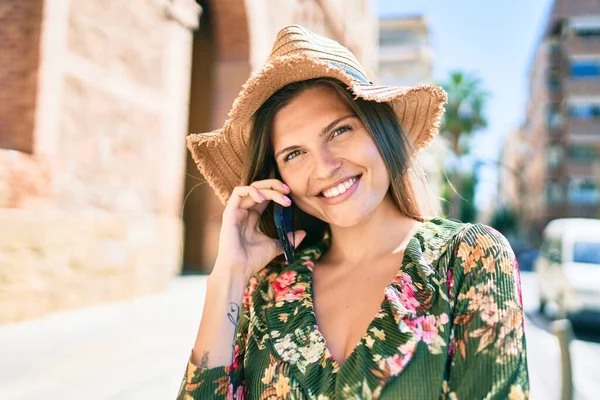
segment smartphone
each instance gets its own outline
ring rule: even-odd
[[[284,207],[277,203],[274,203],[274,221],[279,239],[284,251],[284,255],[288,264],[294,263],[295,251],[295,234],[292,235],[292,241],[290,242],[287,234],[290,232],[294,232],[293,215],[293,205],[286,207]]]

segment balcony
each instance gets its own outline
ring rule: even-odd
[[[579,78],[575,79],[570,77],[565,77],[563,83],[564,95],[565,97],[572,96],[598,96],[600,93],[600,77]]]
[[[567,161],[565,164],[566,168],[565,169],[566,175],[569,177],[583,177],[594,176],[596,167],[590,162],[586,163]]]
[[[584,37],[573,35],[567,38],[564,42],[562,47],[567,57],[572,56],[576,56],[594,54],[600,54],[600,39],[596,36]]]
[[[561,180],[564,176],[565,169],[560,165],[553,166],[547,165],[546,170],[546,178],[552,180]]]
[[[548,139],[550,143],[555,143],[559,144],[562,143],[564,136],[564,128],[559,126],[549,126],[548,129]]]
[[[583,145],[590,144],[600,144],[600,118],[580,119],[572,118],[568,118],[564,136],[567,142],[571,144],[579,144]]]
[[[561,88],[558,86],[548,85],[548,102],[551,104],[560,104],[563,98],[563,94]]]

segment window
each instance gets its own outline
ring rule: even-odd
[[[573,178],[569,181],[568,190],[568,199],[570,203],[579,204],[591,204],[600,203],[600,191],[596,185],[593,178]]]
[[[558,145],[551,145],[547,148],[546,155],[546,159],[548,168],[555,168],[561,164],[563,153],[562,148]]]
[[[560,47],[558,43],[556,42],[552,42],[549,46],[549,54],[551,58],[555,58],[559,56],[560,54]]]
[[[575,60],[571,62],[571,77],[576,78],[590,78],[588,77],[600,78],[600,60]]]
[[[561,83],[560,75],[559,71],[557,67],[553,67],[548,70],[547,71],[547,80],[548,88],[550,92],[555,92],[561,89],[560,81]]]
[[[573,250],[573,262],[585,263],[596,264],[600,264],[600,243],[586,242],[575,242]]]
[[[553,106],[549,109],[548,114],[548,127],[551,129],[558,129],[562,127],[562,117],[560,113],[557,108]]]
[[[581,163],[583,164],[593,162],[596,160],[600,159],[600,152],[592,147],[580,146],[571,146],[568,150],[568,155],[569,159],[575,163]]]
[[[401,30],[394,31],[381,31],[380,34],[379,44],[383,46],[404,45],[410,45],[423,44],[426,42],[418,36],[415,31]]]
[[[595,27],[589,26],[591,27],[583,27],[577,28],[575,32],[578,37],[591,38],[596,38],[600,37],[600,27]]]
[[[547,203],[551,204],[554,203],[561,202],[563,199],[563,191],[560,182],[556,181],[550,181],[546,183],[546,195]]]
[[[579,104],[577,105],[572,105],[569,109],[569,115],[576,119],[587,119],[596,118],[600,117],[600,104]]]

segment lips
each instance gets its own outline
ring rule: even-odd
[[[361,175],[360,175],[350,178],[353,183],[349,187],[345,188],[346,185],[344,185],[345,190],[341,193],[336,189],[327,190],[324,192],[329,192],[329,194],[334,194],[332,197],[327,197],[322,194],[318,196],[319,200],[327,206],[334,206],[345,202],[355,194],[359,190],[359,186],[361,183]],[[339,195],[335,195],[336,191]]]
[[[362,174],[357,175],[345,178],[342,179],[335,184],[330,186],[326,189],[320,192],[319,195],[320,197],[327,198],[331,199],[343,194],[353,186],[361,178]]]

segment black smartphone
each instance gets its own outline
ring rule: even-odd
[[[274,221],[279,239],[280,242],[284,250],[284,255],[288,264],[294,263],[295,249],[295,233],[292,237],[292,241],[289,240],[287,234],[295,231],[293,220],[293,202],[289,207],[284,207],[274,201]],[[273,174],[275,178],[283,182],[280,174],[277,168],[274,168]]]
[[[274,203],[274,221],[279,239],[284,251],[284,255],[288,264],[294,263],[295,251],[295,234],[292,235],[292,241],[288,240],[288,232],[294,232],[293,215],[293,205],[286,207],[284,207],[277,203]]]

